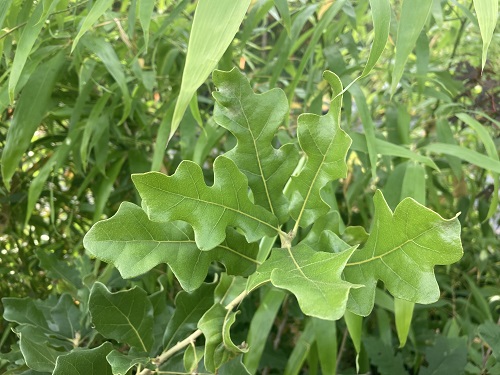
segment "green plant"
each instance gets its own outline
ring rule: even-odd
[[[0,190],[2,247],[0,293],[4,298],[1,343],[0,368],[11,374],[194,372],[245,373],[350,373],[399,374],[498,373],[498,256],[498,148],[496,15],[496,1],[357,1],[200,1],[198,7],[192,1],[31,1],[7,0],[0,5],[0,52],[0,94],[3,185]],[[433,269],[435,264],[455,262],[460,256],[459,226],[466,256],[452,266]],[[420,257],[423,247],[439,252]],[[236,63],[245,73],[229,70]]]

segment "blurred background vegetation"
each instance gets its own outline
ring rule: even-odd
[[[0,149],[5,150],[8,129],[14,121],[25,121],[24,145],[18,145],[23,155],[8,186],[0,183],[0,296],[46,299],[66,291],[81,299],[80,289],[98,279],[115,289],[138,284],[151,293],[159,289],[158,278],[167,286],[170,307],[179,288],[165,265],[139,279],[124,281],[108,266],[88,259],[83,250],[82,237],[95,221],[113,215],[122,201],[139,202],[129,175],[151,170],[157,137],[166,136],[179,90],[196,2],[185,0],[154,0],[150,16],[140,14],[145,2],[130,0],[111,3],[71,52],[73,41],[94,3],[90,1],[41,1],[4,0],[0,5]],[[463,260],[447,269],[436,269],[443,297],[433,305],[416,307],[409,342],[398,350],[393,318],[394,302],[378,299],[375,313],[363,323],[363,348],[359,360],[361,372],[427,374],[500,374],[499,341],[493,347],[488,335],[500,335],[500,212],[498,206],[498,175],[468,152],[474,151],[497,162],[500,139],[500,34],[493,34],[486,64],[482,71],[482,40],[472,0],[434,0],[427,21],[408,60],[395,93],[391,96],[391,80],[402,0],[391,1],[392,13],[389,42],[373,71],[345,92],[342,125],[355,141],[348,157],[349,176],[328,188],[328,202],[339,210],[342,223],[369,228],[374,191],[381,188],[393,209],[402,198],[402,185],[414,186],[422,202],[446,218],[460,214],[464,252]],[[258,92],[279,86],[286,92],[292,107],[288,123],[283,125],[276,143],[293,141],[297,115],[304,112],[321,114],[328,106],[330,92],[321,75],[326,68],[338,74],[345,86],[361,74],[368,58],[373,38],[373,23],[368,0],[346,0],[330,20],[325,20],[336,1],[289,1],[255,0],[217,68],[227,70],[235,66],[245,72]],[[212,120],[214,86],[209,78],[198,90],[166,150],[160,149],[161,171],[171,173],[183,159],[191,159],[203,166],[210,181],[210,165],[216,156],[234,147],[235,140]],[[301,336],[305,318],[290,297],[279,311],[260,366],[262,374],[281,374]],[[355,373],[355,354],[343,320],[337,323],[339,373]],[[1,351],[7,353],[17,340],[7,321],[0,321]],[[258,304],[257,295],[245,302],[245,313],[238,325],[242,337]],[[24,28],[41,26],[31,49],[19,51]],[[300,363],[303,373],[315,374],[315,345],[310,346]],[[375,176],[366,144],[378,140]],[[25,68],[15,68],[16,55],[26,54]],[[401,148],[412,151],[429,159],[401,155]],[[11,74],[20,74],[16,87],[8,87]],[[457,146],[445,154],[439,144]],[[8,365],[0,359],[0,370]]]

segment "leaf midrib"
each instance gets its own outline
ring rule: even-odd
[[[268,223],[253,216],[239,210],[219,203],[207,201],[199,198],[195,198],[187,196],[177,193],[166,190],[162,188],[151,185],[145,182],[140,182],[149,187],[160,191],[164,193],[174,195],[186,199],[196,201],[230,210],[243,216],[245,216],[259,223],[271,228],[279,234],[279,229]],[[206,187],[209,188],[211,187]]]

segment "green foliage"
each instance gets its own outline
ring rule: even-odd
[[[0,372],[8,374],[151,374],[155,373],[298,374],[372,373],[377,374],[499,374],[499,212],[499,78],[496,1],[429,1],[349,0],[335,1],[229,0],[40,1],[0,1],[0,128],[1,171],[0,200],[0,290],[3,318],[0,322]]]

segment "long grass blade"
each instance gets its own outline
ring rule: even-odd
[[[474,0],[474,7],[476,12],[483,44],[482,55],[482,69],[483,71],[486,62],[488,49],[492,39],[495,28],[497,24],[498,18],[498,12],[499,8],[498,4],[498,0]]]

